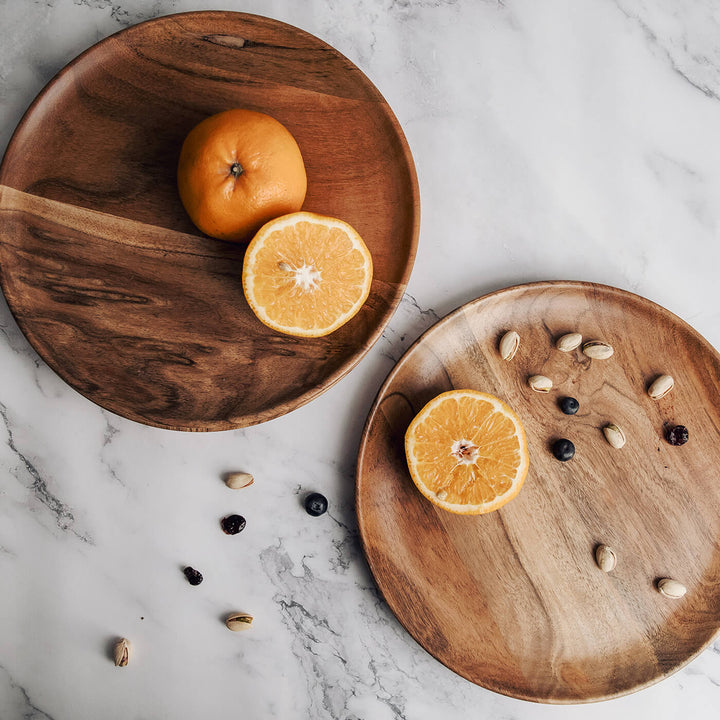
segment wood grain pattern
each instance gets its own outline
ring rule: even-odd
[[[487,688],[524,699],[556,703],[599,700],[632,692],[672,673],[709,645],[720,628],[720,356],[700,335],[674,315],[647,300],[613,288],[580,283],[536,283],[501,291],[471,302],[432,327],[401,359],[380,391],[366,424],[357,469],[357,510],[364,549],[378,585],[400,622],[422,646],[454,671]],[[521,493],[502,510],[483,516],[455,516],[433,507],[414,487],[405,463],[403,435],[411,419],[431,397],[453,388],[472,388],[497,394],[519,413],[527,432],[532,465]],[[554,339],[573,330],[615,346],[611,360],[590,360],[579,351],[564,354],[554,348]],[[650,400],[645,391],[650,381],[663,372],[675,377],[676,388],[662,400]],[[497,350],[499,338],[510,328],[520,332],[521,345],[513,361],[502,361]],[[619,555],[616,569],[607,575],[596,567],[593,552],[600,542],[611,546]],[[656,581],[671,576],[687,585],[687,596],[675,602],[659,595]],[[666,423],[687,425],[691,440],[683,447],[671,447],[662,437]],[[549,445],[560,436],[575,442],[576,457],[565,464],[553,459]],[[613,449],[604,439],[601,427],[613,421],[628,435],[623,449]],[[556,387],[548,396],[532,392],[526,384],[527,377],[538,372],[552,378]],[[556,402],[567,394],[581,401],[576,416],[562,415]]]
[[[391,109],[371,82],[341,54],[310,34],[268,18],[229,12],[201,12],[172,15],[129,28],[97,44],[66,67],[36,99],[13,136],[0,169],[0,280],[11,310],[31,344],[59,375],[89,399],[125,417],[160,427],[184,430],[221,430],[253,424],[281,415],[318,395],[350,370],[378,338],[401,299],[414,261],[419,227],[419,194],[411,153]],[[375,275],[368,303],[350,323],[326,338],[306,340],[280,335],[261,325],[245,302],[240,280],[244,248],[201,236],[185,214],[176,190],[176,165],[182,141],[191,128],[206,116],[236,106],[270,113],[289,128],[301,147],[308,175],[308,192],[303,209],[345,219],[361,233],[373,256]]]

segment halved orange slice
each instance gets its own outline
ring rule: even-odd
[[[369,294],[373,270],[371,254],[359,234],[348,224],[341,220],[306,212],[299,212],[282,216],[265,224],[258,232],[248,246],[244,261],[242,281],[248,303],[260,321],[272,329],[291,335],[309,337],[324,336],[339,328],[357,314]]]
[[[405,435],[405,450],[411,477],[422,494],[435,505],[456,514],[475,514],[488,513],[501,507],[515,497],[523,485],[529,466],[529,459],[525,431],[517,414],[506,404],[493,395],[473,390],[452,390],[439,395],[429,402],[412,421]]]

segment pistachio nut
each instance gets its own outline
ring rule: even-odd
[[[520,335],[515,331],[508,331],[502,337],[499,344],[499,349],[502,359],[508,361],[513,359],[518,349],[520,342]]]
[[[595,554],[596,563],[601,570],[605,572],[611,572],[616,567],[617,561],[616,553],[608,546],[601,544],[596,547]]]
[[[553,386],[552,380],[545,376],[541,375],[534,375],[529,377],[527,382],[529,386],[533,391],[541,393],[549,393]]]
[[[587,356],[593,359],[597,359],[601,360],[610,358],[614,354],[614,350],[612,346],[604,342],[597,340],[592,340],[585,343],[582,348],[583,353]]]
[[[129,640],[122,638],[115,643],[114,650],[114,661],[116,666],[120,667],[124,667],[128,665],[132,650],[132,646]]]
[[[611,423],[602,428],[604,435],[608,443],[614,448],[619,449],[625,445],[626,441],[625,435],[621,428],[614,424]]]
[[[232,613],[227,618],[225,622],[226,626],[233,632],[248,629],[251,625],[253,621],[253,616],[243,613]]]
[[[228,487],[232,489],[239,489],[247,487],[253,483],[254,479],[251,474],[243,472],[233,472],[227,474],[225,477],[225,482]]]
[[[660,399],[669,393],[674,388],[674,379],[669,375],[664,374],[657,377],[648,388],[647,393],[653,399]]]
[[[582,342],[582,335],[579,333],[569,333],[560,337],[556,342],[557,349],[563,352],[570,352],[579,347]]]
[[[669,578],[663,578],[657,582],[657,588],[660,593],[666,597],[673,599],[678,599],[684,596],[687,590],[683,584],[676,580]]]

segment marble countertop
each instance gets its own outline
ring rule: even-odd
[[[333,45],[363,70],[387,98],[405,132],[416,162],[423,205],[419,252],[405,298],[381,338],[357,367],[321,397],[281,418],[245,430],[193,435],[145,427],[101,410],[66,385],[39,359],[18,328],[3,298],[0,302],[0,712],[1,720],[172,719],[210,717],[412,720],[489,717],[511,720],[616,718],[715,718],[720,697],[720,641],[659,685],[600,704],[553,707],[503,697],[466,682],[432,658],[403,630],[379,595],[362,555],[354,510],[354,466],[363,423],[381,382],[415,337],[457,306],[496,288],[539,279],[573,279],[606,283],[638,293],[672,310],[720,348],[720,201],[720,11],[714,0],[484,0],[301,0],[35,0],[0,1],[0,152],[30,102],[52,76],[78,53],[109,34],[150,17],[194,9],[231,9],[262,14],[299,26]],[[109,660],[108,645],[119,634],[135,642],[133,663],[121,671]],[[217,519],[234,510],[249,520],[239,544],[217,531]],[[220,620],[233,609],[252,611],[255,627],[241,637],[229,633]],[[248,470],[257,478],[253,487],[232,495],[219,478],[230,469]],[[328,496],[331,510],[319,519],[305,515],[301,500],[311,490]],[[180,570],[186,563],[202,569],[207,581],[190,588]]]

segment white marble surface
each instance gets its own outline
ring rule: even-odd
[[[451,309],[491,289],[540,278],[601,281],[640,293],[679,314],[720,348],[720,236],[720,6],[713,0],[486,0],[242,0],[0,0],[0,151],[28,105],[52,75],[79,52],[112,32],[149,17],[192,9],[234,9],[263,14],[297,25],[337,47],[371,78],[392,105],[406,133],[417,164],[423,206],[419,254],[406,297],[381,340],[351,373],[316,401],[280,419],[246,430],[202,435],[147,428],[100,410],[64,384],[33,352],[0,299],[0,714],[1,720],[175,719],[212,717],[413,720],[444,718],[562,719],[716,717],[720,693],[720,642],[664,682],[628,697],[594,705],[563,707],[535,705],[493,694],[453,675],[407,636],[380,598],[360,551],[354,509],[354,465],[362,424],[381,381],[415,336]],[[117,670],[108,658],[108,642],[118,634],[133,639],[136,650],[131,666]],[[245,609],[257,617],[253,630],[240,636],[229,633],[220,621],[226,610]],[[232,468],[248,469],[258,479],[250,489],[233,494],[218,478]],[[316,489],[330,499],[330,514],[314,520],[303,513],[301,498]],[[217,519],[234,510],[249,520],[243,535],[231,539],[218,531]],[[206,581],[190,588],[179,570],[185,563],[202,569]]]

